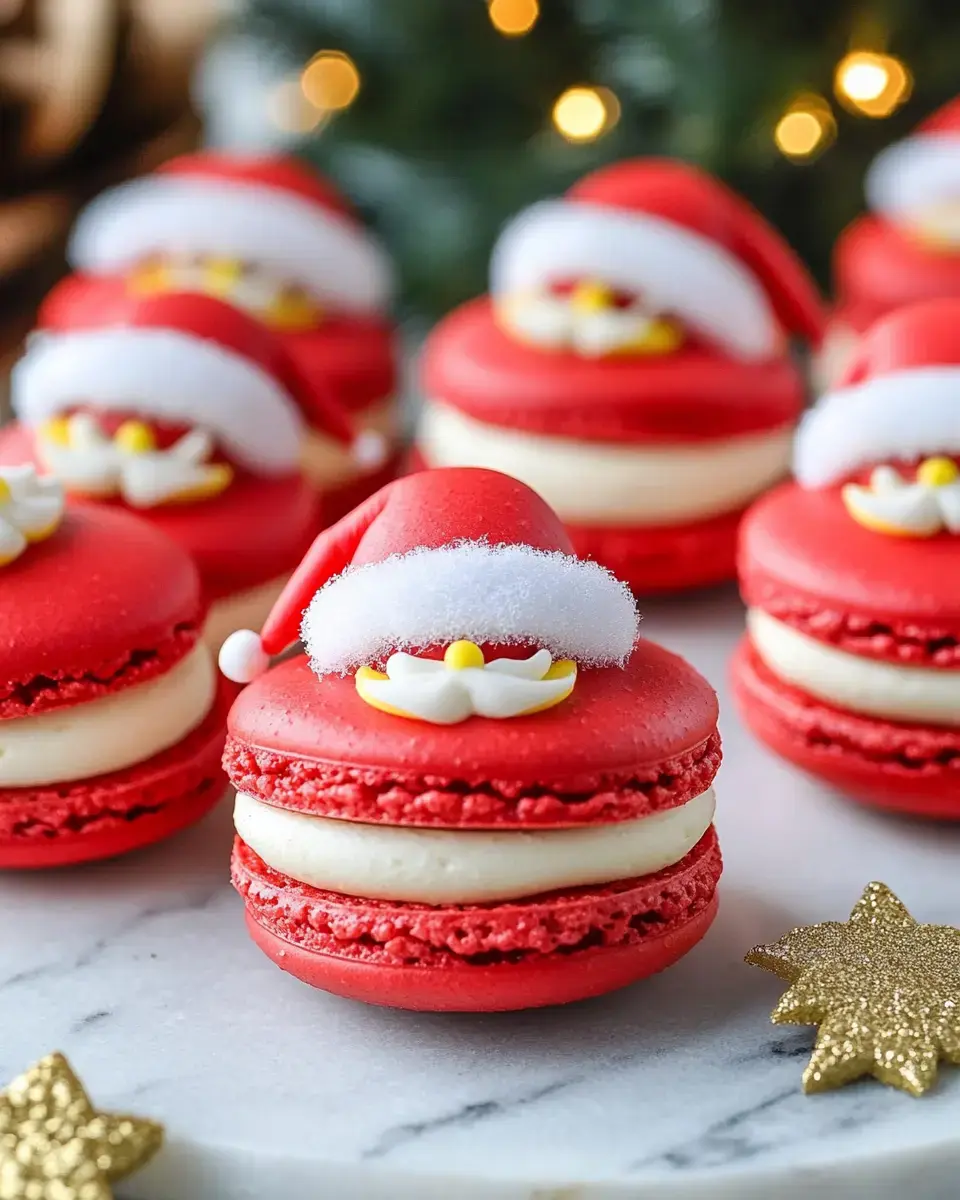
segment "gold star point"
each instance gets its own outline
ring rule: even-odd
[[[838,1087],[866,1075],[919,1097],[934,1083],[940,1060],[960,1065],[960,929],[918,923],[888,887],[875,881],[867,886],[847,922],[828,922],[794,929],[772,944],[755,947],[746,957],[746,962],[772,972],[791,984],[772,1013],[772,1022],[819,1025],[815,1048],[802,1080],[805,1092],[816,1092]]]
[[[27,1070],[0,1093],[0,1200],[112,1200],[111,1186],[145,1164],[160,1149],[163,1137],[162,1125],[131,1116],[96,1111],[63,1054],[51,1054]]]

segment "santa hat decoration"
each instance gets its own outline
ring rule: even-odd
[[[395,480],[318,537],[283,592],[259,635],[247,630],[232,634],[221,651],[220,666],[226,677],[245,684],[267,668],[270,656],[280,653],[301,634],[316,674],[343,672],[384,658],[392,652],[448,645],[463,638],[478,644],[531,645],[590,666],[624,662],[636,641],[638,616],[628,588],[598,564],[577,559],[558,517],[530,488],[506,475],[478,468],[443,468]]]
[[[282,476],[297,469],[304,421],[300,409],[309,389],[311,410],[318,411],[315,385],[302,379],[275,335],[251,317],[221,301],[200,294],[165,294],[138,298],[114,287],[99,296],[89,293],[84,304],[63,305],[61,328],[34,336],[12,375],[12,399],[18,417],[34,428],[64,410],[85,403],[106,410],[130,411],[133,407],[161,419],[202,427],[214,434],[231,460],[257,474]],[[346,415],[333,399],[320,400],[327,433],[348,445],[353,435]],[[368,455],[367,441],[358,439],[355,450],[360,459]]]
[[[909,221],[911,217],[945,201],[960,200],[960,96],[941,108],[919,126],[915,134],[886,148],[874,160],[865,179],[866,198],[871,209],[893,220]]]
[[[246,158],[203,152],[174,159],[156,172],[101,194],[84,211],[76,224],[68,253],[74,267],[97,274],[124,272],[143,259],[162,254],[198,254],[255,261],[345,312],[373,313],[387,306],[392,289],[392,269],[384,251],[334,188],[306,166],[289,157]]]
[[[608,166],[584,178],[562,198],[533,205],[505,228],[493,252],[490,287],[495,297],[541,287],[553,281],[595,277],[612,286],[641,293],[657,311],[678,315],[703,337],[742,359],[763,359],[779,352],[784,331],[818,342],[825,319],[815,285],[787,244],[748,203],[709,175],[683,163],[657,159],[635,159]]]
[[[824,395],[800,423],[795,450],[795,471],[798,481],[805,487],[821,487],[836,483],[873,464],[916,460],[930,455],[960,455],[960,298],[941,298],[905,307],[880,320],[866,332],[836,389]]]

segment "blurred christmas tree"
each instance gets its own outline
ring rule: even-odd
[[[649,153],[679,155],[710,168],[752,199],[785,233],[825,284],[833,237],[862,206],[861,177],[872,155],[948,98],[960,87],[960,5],[954,0],[615,0],[333,0],[250,0],[234,35],[214,52],[203,80],[212,141],[250,149],[286,144],[335,177],[379,229],[402,265],[405,311],[431,318],[485,287],[488,250],[502,221],[519,207],[564,189],[576,176],[612,158]]]

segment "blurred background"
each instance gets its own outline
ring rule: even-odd
[[[485,285],[488,252],[498,226],[511,213],[605,161],[641,152],[677,155],[705,165],[739,189],[780,226],[826,287],[832,240],[862,206],[861,176],[875,153],[960,89],[960,3],[955,0],[256,0],[226,5],[219,0],[0,0],[0,354],[9,351],[31,319],[32,305],[61,269],[64,234],[77,207],[94,191],[196,142],[202,117],[208,142],[235,149],[293,148],[335,178],[380,232],[399,261],[403,286],[400,316],[417,328]]]

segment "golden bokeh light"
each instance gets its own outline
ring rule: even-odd
[[[591,142],[614,127],[620,116],[620,104],[614,93],[603,87],[576,86],[566,90],[555,102],[552,113],[553,125],[568,142]]]
[[[777,147],[784,156],[796,161],[809,160],[832,144],[836,134],[836,123],[829,105],[823,97],[813,94],[799,96],[778,120],[774,130],[774,140]]]
[[[305,134],[315,129],[323,118],[324,114],[308,101],[302,90],[299,79],[295,78],[279,82],[267,95],[267,112],[272,124],[285,133],[294,134]]]
[[[538,19],[540,10],[538,0],[490,0],[488,12],[491,23],[502,34],[509,37],[522,36],[531,30]]]
[[[340,51],[323,50],[316,54],[303,70],[300,82],[304,96],[318,111],[327,112],[345,109],[353,103],[360,89],[360,75],[355,63],[348,55]]]
[[[912,90],[912,76],[904,64],[894,56],[859,49],[846,55],[837,66],[834,78],[834,90],[839,100],[851,111],[874,118],[887,117],[907,100]]]

